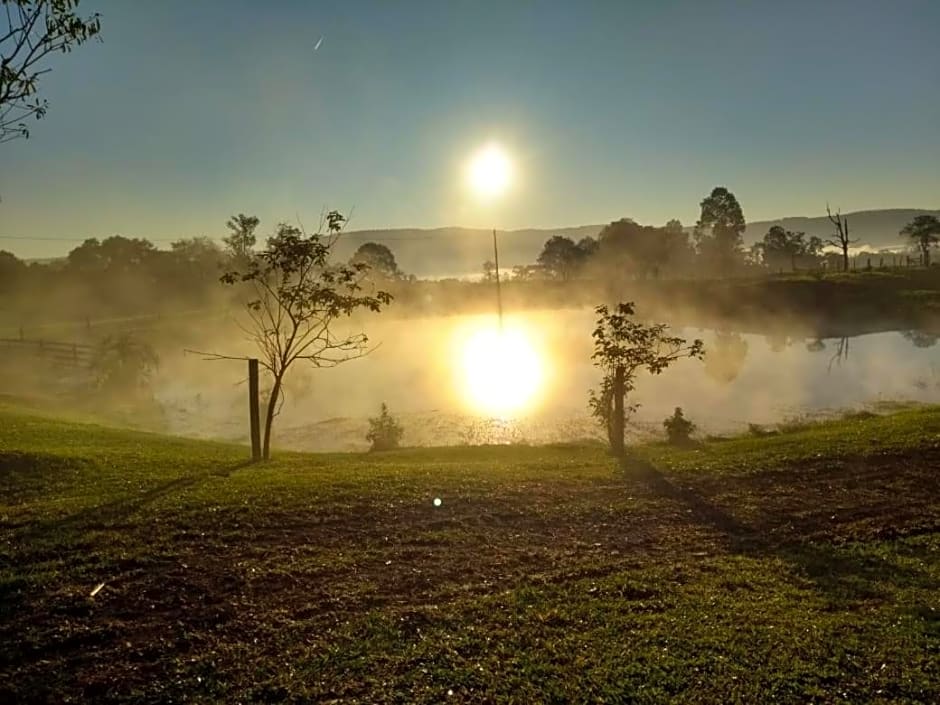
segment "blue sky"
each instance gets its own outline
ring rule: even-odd
[[[669,1],[555,2],[404,2],[341,0],[334,2],[131,2],[82,0],[82,12],[101,11],[103,41],[55,58],[42,86],[51,108],[28,140],[0,145],[0,237],[81,239],[118,233],[155,239],[223,235],[226,217],[238,211],[258,214],[265,225],[299,216],[312,223],[322,208],[354,209],[354,228],[466,226],[543,227],[603,222],[624,216],[658,225],[673,217],[694,223],[699,200],[717,183],[736,192],[749,220],[822,213],[827,201],[847,211],[888,207],[940,208],[940,2],[847,0],[772,2]],[[461,166],[476,147],[495,138],[517,162],[518,182],[495,209],[476,203],[461,181]],[[62,254],[74,242],[3,239],[0,246],[26,257]]]

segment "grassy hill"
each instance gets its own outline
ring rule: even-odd
[[[926,407],[882,417],[859,416],[776,435],[712,442],[682,450],[655,445],[635,449],[633,459],[621,468],[597,446],[445,448],[369,455],[281,455],[269,465],[245,466],[242,447],[182,440],[43,417],[6,405],[0,416],[0,702],[35,702],[469,702],[934,703],[940,701],[940,410]]]

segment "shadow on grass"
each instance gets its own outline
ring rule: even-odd
[[[885,599],[898,590],[913,587],[930,590],[940,590],[940,582],[926,571],[903,565],[862,542],[839,545],[827,539],[800,537],[801,529],[815,530],[816,522],[811,518],[785,517],[794,530],[780,539],[744,523],[693,489],[679,486],[648,461],[629,456],[620,463],[626,474],[643,482],[658,494],[688,508],[696,522],[713,528],[728,538],[730,551],[742,555],[763,558],[771,557],[781,559],[790,565],[798,577],[806,580],[835,603],[851,603],[867,600]],[[915,553],[923,561],[934,560],[927,545]],[[916,550],[908,545],[908,551]]]
[[[59,541],[66,534],[80,533],[92,529],[103,528],[121,521],[149,505],[173,493],[186,489],[212,477],[228,477],[236,471],[252,465],[252,461],[242,461],[219,469],[181,477],[160,484],[142,493],[124,497],[102,504],[88,507],[76,513],[63,518],[39,522],[33,525],[18,538],[26,541],[55,536]]]

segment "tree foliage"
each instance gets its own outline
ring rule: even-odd
[[[709,196],[701,201],[701,213],[695,229],[696,242],[699,252],[708,262],[725,271],[732,269],[740,259],[741,254],[742,238],[746,225],[742,209],[734,194],[724,186],[718,186],[713,189]]]
[[[817,265],[822,252],[823,243],[820,238],[813,236],[807,239],[805,232],[795,232],[787,230],[779,225],[773,225],[764,236],[761,242],[755,243],[753,249],[762,264],[774,271],[785,269],[796,270],[799,264],[809,267]]]
[[[622,274],[631,273],[641,277],[656,276],[665,268],[683,266],[689,254],[688,236],[682,228],[660,228],[652,226],[640,225],[631,219],[625,218],[613,222],[603,228],[598,237],[598,253],[605,267],[609,267]]]
[[[225,223],[230,234],[222,239],[231,255],[240,260],[245,261],[249,259],[256,243],[256,237],[255,232],[260,223],[259,217],[240,214],[233,216]]]
[[[366,440],[370,442],[372,451],[384,451],[398,449],[404,431],[397,419],[390,413],[387,404],[383,402],[380,408],[379,416],[369,418],[369,429],[366,435]]]
[[[663,422],[663,426],[667,434],[667,438],[670,444],[677,445],[685,445],[689,443],[691,439],[691,435],[696,429],[695,424],[686,418],[681,407],[676,407],[672,416],[666,418]]]
[[[569,237],[558,235],[554,235],[545,242],[542,250],[537,259],[537,263],[550,278],[566,281],[575,276],[579,269],[583,266],[589,255],[588,251],[577,244]],[[585,243],[587,248],[591,247],[591,243]]]
[[[633,413],[639,404],[625,404],[626,398],[634,391],[638,374],[644,370],[653,375],[658,375],[679,359],[689,357],[702,359],[704,352],[704,344],[699,338],[690,342],[681,337],[670,335],[667,324],[648,324],[635,320],[635,308],[632,302],[618,304],[612,312],[606,305],[596,307],[597,325],[592,334],[594,345],[592,359],[603,374],[599,390],[590,390],[589,405],[593,415],[606,430],[612,448],[617,449],[623,445],[623,418],[617,418],[614,408],[622,408],[625,413]],[[622,379],[622,387],[617,389],[617,378]]]
[[[76,13],[80,0],[0,0],[2,7],[0,14],[0,143],[19,138],[28,138],[30,133],[26,121],[31,118],[40,119],[47,113],[48,101],[38,96],[40,77],[52,70],[45,64],[49,55],[55,53],[67,53],[100,33],[100,19],[98,13],[83,17]]]
[[[260,365],[271,375],[271,391],[267,399],[262,454],[266,460],[270,455],[271,428],[283,395],[285,375],[296,361],[305,361],[316,367],[331,367],[368,353],[368,337],[363,333],[336,333],[332,326],[338,319],[351,316],[359,310],[378,311],[392,299],[386,291],[365,292],[361,283],[369,267],[365,263],[335,264],[331,259],[333,248],[345,222],[344,216],[333,210],[325,218],[326,232],[307,233],[301,228],[282,223],[268,240],[266,248],[252,257],[243,267],[226,273],[222,278],[223,284],[245,284],[249,293],[245,306],[249,321],[242,327],[258,348]]]
[[[900,231],[900,235],[908,239],[922,254],[925,266],[929,266],[931,250],[940,240],[940,219],[933,215],[918,215]]]
[[[351,263],[365,263],[371,271],[385,278],[398,278],[402,274],[392,251],[384,244],[372,242],[366,242],[357,249],[351,259]]]

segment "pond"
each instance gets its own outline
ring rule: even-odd
[[[297,368],[288,384],[288,394],[275,427],[275,446],[305,450],[362,450],[368,419],[384,400],[405,427],[405,445],[447,445],[464,443],[511,442],[543,443],[602,437],[587,408],[588,390],[597,384],[600,374],[591,361],[594,314],[591,310],[545,310],[507,313],[503,334],[514,341],[506,352],[488,353],[499,325],[495,316],[458,316],[406,319],[378,319],[366,327],[377,348],[367,356],[330,369]],[[915,331],[888,332],[834,339],[811,339],[686,328],[675,332],[705,340],[705,361],[682,360],[658,376],[641,375],[633,399],[641,406],[630,422],[630,434],[638,438],[662,435],[661,421],[679,405],[703,433],[718,434],[745,430],[749,424],[771,425],[798,416],[815,416],[893,402],[940,402],[940,348],[935,337]],[[164,357],[173,373],[159,376],[157,396],[166,410],[169,433],[244,441],[247,437],[247,400],[241,365]]]

